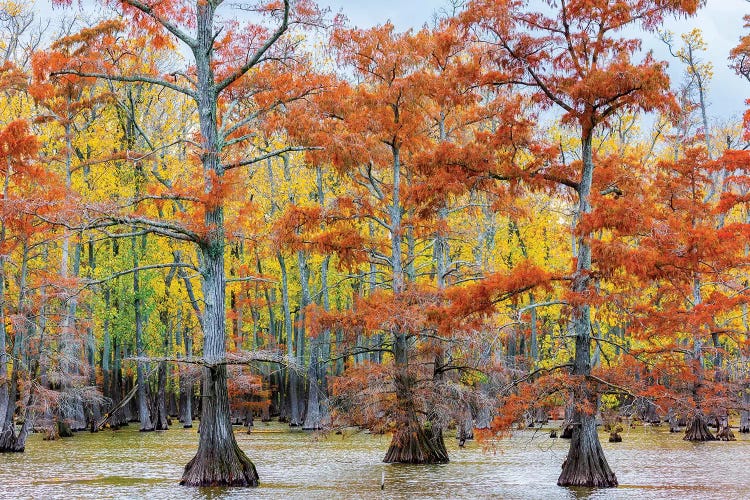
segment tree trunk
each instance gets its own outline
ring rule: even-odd
[[[156,403],[155,405],[156,413],[154,421],[154,430],[168,430],[167,398],[166,396],[167,374],[167,363],[164,361],[160,361],[158,369],[157,384]]]
[[[180,388],[179,402],[180,422],[184,428],[192,428],[192,397],[193,387],[192,378],[188,382],[188,377],[180,370],[179,390]]]
[[[135,319],[135,329],[136,351],[138,357],[141,358],[146,355],[143,338],[143,301],[140,290],[140,274],[137,269],[139,265],[139,250],[136,243],[136,236],[131,237],[133,257],[133,265],[135,270],[133,273],[133,284]],[[137,362],[138,406],[138,413],[140,424],[140,431],[145,432],[154,431],[154,426],[151,421],[151,415],[148,407],[147,384],[144,362],[140,360]]]
[[[674,433],[679,432],[679,422],[673,408],[669,408],[667,414],[666,420],[669,423],[670,433]]]
[[[685,435],[683,439],[687,441],[701,442],[704,441],[714,441],[716,439],[711,433],[706,423],[705,418],[702,413],[698,412],[693,417],[687,426]]]
[[[0,453],[7,452],[23,452],[25,448],[25,442],[28,435],[31,422],[30,410],[31,406],[31,397],[27,398],[25,409],[25,417],[21,431],[16,435],[16,428],[15,415],[19,399],[23,400],[23,396],[19,396],[21,388],[20,373],[26,373],[30,378],[33,371],[27,366],[26,371],[16,365],[11,372],[5,403],[5,413],[0,416]],[[19,288],[19,310],[26,314],[25,277],[28,247],[24,244],[24,256],[21,274],[21,282]],[[25,342],[24,337],[30,334],[25,327],[17,330],[13,343],[13,359],[19,359],[21,354],[21,347]],[[30,324],[30,319],[27,314],[22,324],[26,325]]]
[[[110,371],[111,347],[110,322],[110,292],[109,287],[104,287],[104,303],[103,334],[103,344],[101,360],[101,366],[103,379],[102,392],[105,397],[112,399],[111,386],[111,379],[112,375]],[[106,405],[102,411],[106,411]]]
[[[279,251],[276,256],[280,266],[282,278],[281,282],[282,290],[282,299],[284,311],[284,320],[286,337],[287,355],[290,359],[295,359],[294,346],[294,328],[291,311],[288,286],[288,275],[285,258]],[[288,406],[289,410],[288,415],[290,427],[299,427],[302,423],[299,413],[299,407],[298,382],[296,372],[287,368],[287,382],[286,386],[288,399],[283,402],[283,406]]]
[[[616,477],[609,467],[603,453],[597,433],[595,416],[586,412],[577,412],[577,419],[573,431],[569,453],[563,464],[563,471],[558,480],[558,485],[563,486],[598,487],[612,487],[617,485]]]
[[[310,361],[308,367],[308,371],[309,391],[307,401],[307,409],[305,419],[303,426],[303,430],[317,430],[321,428],[320,396],[319,367],[319,352],[320,348],[318,339],[314,339],[311,344],[311,348]]]
[[[560,437],[562,439],[572,439],[574,426],[574,413],[572,403],[565,408],[564,418],[562,423],[562,427]]]
[[[166,361],[160,361],[157,370],[157,377],[156,400],[154,406],[154,430],[168,430],[168,424],[167,396],[166,392],[168,368]],[[173,326],[169,319],[167,311],[163,308],[160,312],[160,322],[164,328],[163,345],[163,354],[166,358],[170,352],[170,348]],[[166,289],[169,289],[169,283],[166,283]]]
[[[735,441],[736,439],[729,425],[728,419],[728,415],[723,415],[719,420],[719,429],[716,436],[717,440],[724,441]]]
[[[417,415],[413,394],[414,379],[408,372],[407,354],[408,347],[406,334],[399,332],[394,332],[394,349],[396,368],[395,384],[396,400],[396,429],[393,434],[391,443],[383,461],[389,463],[428,464],[447,463],[449,459],[441,436],[435,440],[431,429],[427,430],[422,426]]]
[[[123,386],[123,380],[121,366],[122,352],[122,348],[121,344],[115,336],[114,341],[114,366],[111,381],[111,388],[110,392],[113,404],[117,404],[124,396],[126,392]],[[116,429],[120,427],[128,425],[128,416],[125,409],[128,405],[124,406],[115,411],[109,422],[110,427]]]
[[[202,283],[205,306],[203,316],[204,342],[204,358],[207,364],[203,369],[203,385],[199,447],[196,455],[186,466],[180,484],[191,486],[255,486],[259,484],[257,472],[254,465],[237,445],[231,424],[227,383],[227,368],[223,362],[226,357],[226,329],[224,255],[223,215],[221,207],[206,214],[207,225],[219,234],[207,245],[201,247],[203,279]],[[210,8],[209,4],[199,8]]]
[[[324,367],[320,360],[324,344],[328,336],[327,330],[311,341],[310,350],[310,360],[308,368],[308,375],[309,387],[307,405],[307,409],[303,426],[303,430],[317,430],[322,428],[325,417],[325,410],[322,401],[325,397],[323,379],[325,375]],[[323,261],[321,267],[321,299],[324,310],[329,310],[329,301],[327,281],[327,270],[330,257],[326,256]],[[318,169],[318,175],[320,178],[320,169]]]
[[[572,318],[575,337],[575,350],[572,374],[578,378],[582,385],[576,394],[576,407],[573,411],[574,417],[574,426],[568,455],[563,464],[562,472],[558,480],[559,486],[613,487],[618,485],[616,477],[607,464],[597,433],[595,413],[598,408],[598,395],[589,387],[587,378],[591,372],[591,340],[590,336],[591,322],[590,305],[584,302],[573,307]],[[583,134],[582,143],[582,158],[583,170],[578,190],[579,198],[578,217],[591,212],[590,197],[594,168],[592,146],[592,134]],[[590,291],[591,281],[590,275],[592,267],[590,242],[587,235],[583,235],[578,239],[577,267],[573,283],[573,291],[581,295]]]
[[[458,426],[457,438],[459,442],[459,446],[464,447],[465,441],[474,439],[473,427],[474,425],[472,415],[471,406],[467,403],[464,410],[459,419]]]
[[[179,389],[180,393],[179,400],[180,422],[184,428],[191,428],[193,420],[192,402],[194,382],[192,377],[185,373],[185,369],[181,369],[179,373]],[[188,358],[192,356],[192,348],[193,340],[188,327],[185,327],[183,331],[185,354]]]
[[[11,403],[10,398],[8,371],[8,355],[7,351],[8,345],[6,315],[5,265],[6,255],[0,255],[0,451],[4,451],[9,440],[8,431],[15,432],[12,423],[12,417],[15,410],[15,402]],[[0,242],[4,242],[6,237],[5,223],[0,223]],[[6,169],[5,181],[4,196],[7,196],[7,190],[10,173],[10,169]],[[11,425],[7,424],[9,414]]]
[[[87,309],[88,323],[86,341],[86,350],[88,377],[89,377],[88,383],[91,388],[96,388],[96,365],[95,361],[96,355],[96,342],[94,334],[94,315],[93,304],[88,304]],[[88,426],[91,432],[98,432],[97,422],[101,420],[101,415],[102,409],[99,402],[95,401],[88,401],[86,405]],[[88,277],[92,278],[96,265],[93,236],[89,236],[88,245]]]

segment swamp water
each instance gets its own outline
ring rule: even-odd
[[[360,433],[323,436],[294,431],[283,425],[257,423],[251,435],[236,427],[238,442],[255,463],[262,482],[258,489],[195,489],[178,486],[182,470],[197,448],[196,429],[173,428],[166,432],[138,433],[136,425],[114,432],[109,430],[93,434],[82,432],[69,439],[45,443],[38,434],[30,437],[24,454],[0,454],[0,499],[76,499],[80,498],[207,499],[229,498],[308,499],[386,498],[409,499],[430,498],[575,499],[750,499],[750,438],[739,434],[736,442],[687,443],[681,440],[682,434],[669,434],[667,426],[625,430],[622,444],[602,443],[609,462],[618,477],[620,488],[603,490],[574,490],[555,486],[569,441],[548,438],[548,432],[524,430],[486,450],[471,440],[463,450],[458,448],[454,437],[445,439],[452,462],[444,465],[414,466],[381,463],[390,437]],[[380,490],[381,473],[385,472],[385,490]]]

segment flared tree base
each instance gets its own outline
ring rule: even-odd
[[[573,431],[568,455],[563,464],[562,471],[557,484],[561,486],[584,487],[595,487],[600,488],[617,486],[618,482],[615,475],[608,465],[599,441],[594,416],[584,415],[580,426],[576,426]]]
[[[12,433],[6,435],[3,433],[0,437],[0,453],[21,453],[25,451],[25,442],[19,442],[16,436]]]
[[[700,416],[696,416],[690,421],[683,439],[687,441],[700,442],[717,440],[710,431],[704,419]]]
[[[253,487],[259,486],[259,478],[255,466],[238,446],[234,444],[226,449],[219,449],[199,450],[195,457],[186,465],[180,485],[201,487],[210,486]]]
[[[397,431],[393,436],[391,444],[383,461],[387,463],[422,464],[431,464],[448,463],[449,460],[441,433],[433,433],[424,429],[419,423],[414,422]]]
[[[25,444],[28,433],[28,427],[24,424],[21,431],[17,435],[13,426],[6,426],[0,429],[0,453],[21,453],[25,451]]]

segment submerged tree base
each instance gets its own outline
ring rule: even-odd
[[[20,433],[16,434],[13,424],[3,426],[0,430],[0,453],[21,453],[25,451],[25,443],[29,433],[29,428],[26,422],[21,427]]]
[[[704,419],[701,415],[697,415],[690,421],[683,439],[687,441],[701,442],[704,441],[714,441],[716,439],[710,431]]]
[[[736,439],[732,430],[727,426],[725,427],[721,427],[719,431],[716,436],[717,440],[724,441],[735,441]]]
[[[449,463],[449,460],[441,433],[433,433],[425,429],[417,422],[413,422],[394,433],[391,443],[383,462],[388,463],[423,464]]]
[[[560,486],[595,487],[614,487],[618,485],[616,477],[606,460],[598,438],[595,419],[592,415],[581,415],[581,425],[574,425],[569,452],[563,464],[562,471],[557,483]]]
[[[0,453],[21,453],[25,451],[25,440],[19,440],[16,435],[12,435],[6,436],[4,432],[0,437]]]
[[[199,450],[198,454],[186,465],[180,484],[186,486],[195,486],[199,487],[212,486],[255,487],[259,486],[259,478],[255,466],[238,446],[235,444],[227,450],[211,449],[203,451]]]

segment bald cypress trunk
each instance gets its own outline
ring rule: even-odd
[[[4,402],[0,401],[5,410],[0,416],[0,453],[7,452],[23,452],[31,423],[31,394],[29,384],[25,384],[28,397],[23,399],[21,374],[31,379],[36,371],[29,363],[24,366],[16,361],[16,365],[11,372],[9,381],[7,381],[7,364],[5,368],[6,380],[0,380],[7,388],[7,392],[4,396]],[[23,241],[23,254],[19,280],[19,288],[18,311],[24,315],[25,320],[19,323],[24,326],[16,331],[13,341],[12,358],[17,361],[22,358],[22,351],[26,349],[31,332],[30,324],[32,323],[29,313],[26,294],[26,275],[28,268],[28,243]],[[15,418],[18,405],[25,408],[24,422],[20,431],[16,433],[16,422]],[[36,367],[36,358],[30,358]],[[1,354],[6,354],[4,349]],[[3,325],[3,336],[5,334]]]
[[[704,441],[713,441],[717,439],[711,432],[707,425],[705,417],[702,412],[696,412],[689,421],[687,426],[685,436],[682,438],[687,441],[695,441],[699,442]]]
[[[205,361],[200,412],[201,420],[198,450],[195,456],[186,466],[180,484],[191,486],[258,486],[258,477],[255,467],[237,444],[231,424],[227,384],[226,349],[226,281],[224,265],[224,252],[226,241],[222,203],[219,199],[215,207],[207,206],[204,219],[206,235],[199,245],[204,306],[201,324],[203,331],[203,357]],[[196,97],[203,150],[201,157],[204,172],[205,194],[211,193],[215,187],[213,178],[222,178],[224,172],[220,162],[219,153],[221,149],[217,123],[217,91],[213,70],[214,17],[216,5],[210,2],[196,4],[196,39],[193,49],[196,65]]]
[[[740,422],[739,433],[750,433],[750,410],[746,409],[750,407],[750,384],[746,383],[743,386],[742,400],[744,409],[740,411]]]
[[[427,430],[420,422],[414,396],[415,380],[408,368],[408,338],[406,334],[396,331],[394,335],[394,354],[396,366],[396,373],[394,383],[395,387],[397,411],[396,418],[396,428],[393,433],[391,443],[384,459],[386,463],[430,464],[441,463],[447,463],[449,459],[442,439],[435,439],[431,430]]]
[[[414,337],[408,332],[395,328],[391,331],[393,341],[394,361],[394,387],[396,402],[394,419],[395,427],[390,445],[384,459],[385,463],[405,463],[416,464],[445,463],[449,461],[441,439],[434,439],[432,433],[427,431],[420,420],[415,391],[417,383],[416,377],[409,365],[410,351],[409,343]],[[403,264],[401,245],[402,241],[402,232],[401,173],[400,151],[397,145],[391,145],[393,160],[393,176],[392,203],[390,207],[390,234],[393,295],[397,298],[406,291],[406,271]]]
[[[208,244],[201,247],[203,283],[203,294],[205,305],[203,316],[204,341],[203,352],[206,364],[203,369],[203,388],[201,402],[201,420],[198,453],[187,465],[180,484],[192,486],[258,486],[258,477],[255,467],[237,444],[231,424],[227,385],[226,348],[225,284],[224,263],[224,237],[223,233]],[[220,208],[206,213],[207,225],[217,230],[223,226],[223,214]]]
[[[8,346],[6,315],[6,296],[5,279],[6,273],[5,264],[7,256],[0,254],[0,449],[2,449],[5,436],[8,431],[7,418],[9,410],[11,407],[8,373],[8,364],[9,358],[7,350]],[[6,230],[4,222],[0,221],[0,242],[5,241],[6,235]],[[7,190],[10,173],[10,169],[6,169],[3,196],[7,196]],[[11,411],[15,411],[14,403]]]
[[[111,386],[111,382],[112,376],[110,367],[111,353],[110,317],[110,291],[108,286],[103,289],[104,295],[104,314],[102,331],[103,343],[101,361],[101,367],[103,379],[102,386],[102,392],[105,397],[112,399]],[[106,404],[102,411],[106,411]]]
[[[143,301],[140,288],[140,274],[137,269],[139,265],[139,249],[137,248],[136,237],[132,237],[132,241],[133,263],[135,271],[133,273],[133,286],[135,318],[135,329],[136,351],[138,357],[141,358],[146,355],[143,337]],[[139,360],[137,363],[137,377],[138,413],[140,424],[140,431],[147,432],[154,430],[148,405],[147,384],[144,361]]]
[[[287,356],[291,359],[295,359],[294,345],[295,347],[294,330],[294,323],[292,319],[288,282],[288,274],[285,257],[279,252],[277,252],[277,259],[279,263],[281,271],[281,279],[282,303],[284,311],[284,322],[286,337]],[[298,377],[294,370],[286,369],[287,374],[285,388],[287,398],[281,402],[283,408],[289,410],[281,413],[288,417],[290,426],[298,428],[302,423],[299,413]]]
[[[158,367],[157,375],[156,400],[154,406],[155,411],[154,422],[154,430],[168,430],[168,417],[166,389],[167,383],[167,361],[160,361]],[[165,329],[163,344],[164,355],[168,357],[169,351],[169,338],[171,338],[171,326],[166,311],[162,311],[161,316],[161,321]]]
[[[184,370],[180,370],[179,375],[179,392],[180,390],[179,400],[180,422],[184,428],[191,428],[193,418],[192,399],[194,383],[192,378],[187,375]],[[187,327],[182,331],[184,344],[185,354],[188,358],[192,356],[192,338]]]
[[[558,481],[559,486],[610,487],[617,486],[617,479],[607,463],[597,434],[595,413],[598,409],[599,396],[589,384],[587,379],[591,372],[591,314],[589,304],[584,302],[573,306],[572,318],[575,337],[575,350],[572,374],[580,380],[580,384],[575,395],[575,407],[573,411],[573,428],[569,452],[563,464],[563,469]],[[578,190],[579,198],[578,217],[591,212],[590,199],[594,168],[592,145],[592,133],[583,134],[582,147],[582,156],[583,170]],[[590,290],[591,284],[590,274],[592,269],[590,235],[582,235],[577,241],[577,267],[573,284],[573,292],[583,294]]]

